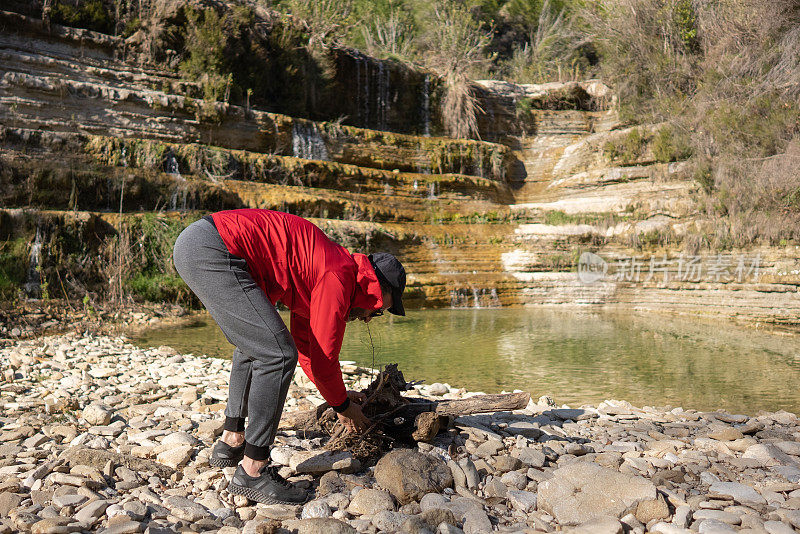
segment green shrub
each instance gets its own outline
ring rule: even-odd
[[[791,210],[800,211],[800,186],[788,192],[784,196],[784,203],[786,208]]]
[[[111,298],[122,298],[129,296],[151,301],[188,302],[193,303],[194,298],[188,288],[175,271],[172,261],[172,252],[175,241],[182,230],[196,218],[178,220],[149,213],[139,217],[128,219],[120,224],[117,235],[109,241],[107,246],[105,271],[107,280],[111,280]]]
[[[142,272],[150,274],[164,274],[175,273],[172,264],[172,248],[177,237],[189,222],[162,217],[152,214],[145,214],[134,223],[131,229],[133,240],[133,246],[138,256],[137,260]]]
[[[647,144],[647,138],[638,128],[634,128],[622,137],[607,141],[603,146],[603,154],[612,162],[617,162],[623,165],[628,165],[635,164],[642,155]]]
[[[520,15],[514,15],[512,11],[525,12],[529,14],[523,26],[529,28],[527,39],[522,43],[515,43],[512,47],[511,56],[503,63],[506,74],[519,83],[539,83],[580,79],[589,68],[589,61],[586,35],[579,30],[576,20],[564,6],[564,2],[524,0],[511,0],[503,7],[503,12],[514,18],[523,19]]]
[[[64,25],[87,29],[108,34],[114,34],[115,22],[112,10],[100,0],[55,0],[51,7],[50,16],[52,21]]]
[[[544,212],[545,214],[544,220],[545,224],[556,226],[570,224],[575,224],[576,218],[567,214],[564,211],[558,210]]]
[[[772,156],[781,152],[793,135],[800,131],[800,106],[795,102],[789,101],[779,93],[775,92],[742,102],[731,99],[719,102],[702,116],[700,125],[706,130],[718,149],[732,155],[756,158]]]
[[[449,136],[457,138],[479,138],[477,115],[481,110],[469,75],[471,71],[486,62],[484,51],[492,35],[478,24],[466,6],[454,0],[442,0],[436,4],[431,23],[427,33],[425,58],[427,65],[436,70],[443,79],[444,93],[440,102],[440,113],[442,122]]]
[[[658,131],[653,139],[652,146],[653,153],[656,160],[663,163],[667,163],[686,159],[691,156],[691,149],[686,140],[681,136],[676,135],[673,128],[669,126],[665,126]]]
[[[142,27],[142,23],[140,18],[136,17],[128,21],[127,22],[122,32],[122,37],[127,38],[132,35]],[[164,92],[169,92],[168,90]]]
[[[700,47],[698,36],[697,21],[697,17],[691,0],[678,0],[673,7],[673,22],[683,45],[689,50],[693,52],[698,52]]]
[[[190,6],[185,9],[188,20],[185,47],[187,57],[179,66],[181,73],[188,77],[202,82],[206,101],[215,101],[223,98],[228,78],[224,54],[228,39],[219,16],[215,10],[210,8],[199,10]]]
[[[169,302],[184,301],[191,295],[191,291],[185,283],[178,275],[166,274],[150,274],[138,273],[125,283],[133,295],[147,301],[160,302]]]
[[[623,139],[623,156],[631,161],[640,156],[646,143],[646,138],[638,128],[634,128],[628,132],[628,133]]]
[[[26,280],[29,262],[28,253],[28,242],[24,239],[20,238],[6,241],[0,243],[0,298],[5,299],[12,299],[22,287]]]
[[[525,97],[518,100],[516,104],[516,111],[518,116],[526,116],[530,115],[533,109],[533,103],[532,99],[528,97]]]
[[[712,167],[707,162],[702,164],[698,164],[695,169],[693,175],[694,180],[698,183],[706,194],[711,194],[714,189],[714,179]]]

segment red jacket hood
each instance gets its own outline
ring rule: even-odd
[[[367,255],[359,253],[353,253],[352,256],[357,266],[356,284],[352,301],[351,308],[356,307],[368,310],[375,310],[379,309],[383,306],[382,291],[376,274]]]

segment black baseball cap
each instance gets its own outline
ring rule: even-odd
[[[381,285],[390,287],[392,296],[392,306],[387,310],[393,314],[401,316],[405,316],[404,307],[402,301],[402,297],[406,284],[406,273],[404,268],[400,262],[392,254],[381,252],[369,255],[368,257]]]

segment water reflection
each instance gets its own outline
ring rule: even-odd
[[[597,403],[608,398],[626,399],[637,405],[669,405],[705,409],[723,409],[743,413],[783,409],[800,413],[800,338],[766,333],[725,324],[639,315],[529,309],[476,309],[472,310],[436,310],[412,312],[406,319],[386,316],[369,324],[375,348],[376,365],[399,361],[408,379],[423,379],[486,392],[517,389],[529,390],[534,397],[549,393],[559,404]],[[150,331],[136,340],[145,345],[169,344],[183,351],[228,357],[232,350],[211,319],[204,319],[187,328]],[[366,324],[349,324],[341,358],[355,360],[360,364],[369,366],[373,355]]]

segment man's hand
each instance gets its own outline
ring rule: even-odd
[[[366,430],[370,426],[371,422],[363,413],[360,405],[351,398],[351,401],[348,407],[344,412],[337,414],[339,419],[345,426],[348,431],[353,432]]]
[[[358,391],[348,390],[346,395],[350,398],[351,402],[355,402],[362,405],[366,400],[366,395],[363,393]]]

